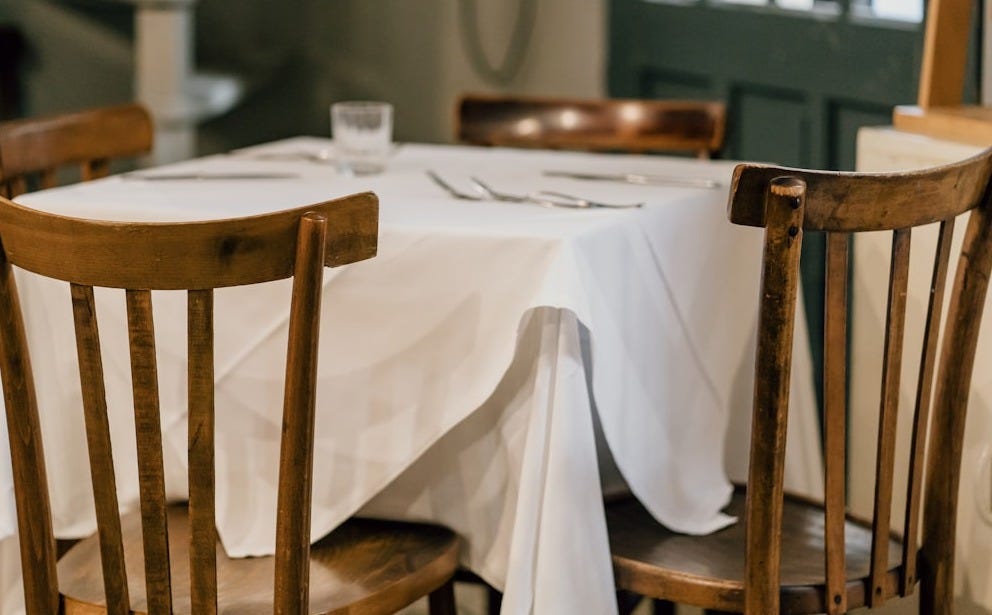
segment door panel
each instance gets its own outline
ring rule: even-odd
[[[805,105],[802,92],[777,88],[743,84],[736,87],[730,96],[731,110],[728,115],[737,127],[728,143],[728,149],[739,150],[746,144],[749,154],[748,159],[757,161],[774,162],[784,158],[793,160],[796,165],[804,165],[808,159],[807,153],[810,137],[809,123],[806,118]]]
[[[831,139],[828,159],[834,161],[836,169],[851,170],[855,168],[855,156],[857,131],[861,126],[886,125],[891,123],[892,107],[856,101],[837,100],[831,107],[829,120],[831,129],[827,131]]]
[[[712,94],[714,87],[711,79],[703,75],[689,73],[672,70],[660,70],[648,68],[641,74],[639,91],[645,92],[646,95],[652,98],[672,98],[701,99],[714,98]]]
[[[856,130],[863,125],[889,124],[893,105],[915,102],[922,49],[922,24],[879,19],[869,15],[873,5],[885,0],[810,1],[813,10],[788,10],[762,0],[751,0],[752,6],[720,0],[610,0],[610,34],[609,91],[616,97],[697,98],[723,100],[729,105],[725,158],[772,162],[785,165],[853,171]],[[817,374],[822,368],[823,237],[810,233],[803,240],[803,289]],[[817,397],[822,400],[821,384],[817,378]],[[777,4],[797,4],[781,0]]]

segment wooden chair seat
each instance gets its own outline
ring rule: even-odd
[[[437,526],[352,518],[310,548],[310,613],[317,615],[365,613],[392,613],[440,587],[455,573],[458,561],[458,538],[449,530]],[[218,547],[217,566],[218,613],[245,614],[272,614],[275,557],[231,559]],[[64,599],[66,615],[106,613],[98,537],[94,535],[78,543],[58,563],[59,590]],[[175,615],[191,614],[188,546],[190,542],[189,515],[185,505],[172,505],[168,509],[169,534]],[[128,585],[133,613],[145,614],[148,608],[145,593],[140,514],[132,513],[121,517],[128,579],[136,581]]]
[[[636,499],[631,497],[609,504],[606,510],[614,569],[618,586],[646,595],[656,595],[656,587],[665,586],[665,595],[675,602],[728,612],[744,612],[745,539],[744,524],[739,522],[708,536],[689,536],[670,531],[656,521]],[[822,564],[824,557],[824,512],[822,504],[786,494],[782,526],[781,613],[810,614],[827,612],[824,602],[825,572]],[[849,518],[845,526],[848,608],[857,608],[866,605],[865,587],[869,580],[871,560],[871,523]],[[895,596],[901,567],[902,545],[900,540],[891,538],[889,552],[888,597]],[[742,519],[745,513],[745,491],[738,489],[724,512]]]

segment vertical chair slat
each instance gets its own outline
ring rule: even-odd
[[[307,214],[300,221],[290,318],[279,477],[276,536],[274,607],[275,615],[300,615],[308,612],[309,576],[310,513],[317,354],[324,255],[326,250],[327,221],[319,214]]]
[[[82,180],[87,181],[100,178],[105,177],[109,174],[109,159],[97,159],[84,162],[81,168]]]
[[[13,177],[8,181],[9,193],[11,199],[27,192],[27,183],[25,177]]]
[[[130,605],[121,532],[121,526],[106,401],[105,385],[93,288],[71,283],[71,292],[87,442],[97,519],[104,587],[108,615],[130,615]]]
[[[164,473],[160,416],[151,293],[146,290],[129,290],[126,294],[135,418],[146,585],[149,615],[171,615],[172,609]]]
[[[31,366],[14,276],[5,251],[0,248],[0,376],[2,380],[13,475],[26,609],[28,613],[57,613],[59,604],[56,570],[56,546],[53,532],[39,416]]]
[[[749,472],[747,492],[745,596],[746,614],[761,615],[779,612],[779,587],[781,556],[781,523],[783,511],[783,482],[792,346],[805,197],[805,183],[795,178],[781,177],[773,180],[766,196],[766,227],[762,295],[759,327]],[[767,514],[758,513],[759,507],[766,510]]]
[[[188,402],[189,508],[191,533],[190,556],[190,587],[192,612],[205,615],[211,615],[217,612],[216,547],[217,540],[215,522],[214,407],[213,290],[188,291]]]
[[[43,189],[49,189],[57,186],[57,171],[53,167],[48,169],[45,169],[39,172],[39,187]]]
[[[868,604],[873,608],[885,603],[885,582],[888,566],[895,445],[905,320],[906,300],[908,283],[911,230],[899,229],[893,232],[892,252],[888,296],[887,321],[885,338],[875,480],[875,489],[869,595]]]
[[[846,511],[845,482],[846,460],[846,366],[849,233],[828,233],[827,238],[824,346],[825,482],[825,542],[826,602],[829,615],[847,612],[845,531]]]
[[[951,218],[941,224],[935,261],[923,345],[913,423],[909,464],[909,476],[907,489],[903,555],[902,561],[903,573],[901,581],[900,594],[904,596],[912,593],[916,578],[917,554],[918,550],[917,541],[922,493],[925,441],[927,435],[934,370],[936,362],[941,315],[955,220]]]
[[[934,409],[927,458],[925,511],[923,515],[924,533],[920,571],[921,587],[921,613],[954,613],[955,581],[954,560],[956,540],[956,524],[964,433],[972,375],[981,322],[992,268],[992,210],[988,193],[982,206],[971,213],[955,277],[941,350],[940,371],[933,404]]]

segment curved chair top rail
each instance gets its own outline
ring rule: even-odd
[[[900,229],[942,221],[969,210],[986,197],[987,179],[992,171],[992,147],[968,159],[943,166],[918,171],[872,174],[805,170],[761,164],[741,164],[734,169],[728,208],[729,219],[736,224],[764,227],[766,223],[766,196],[774,178],[785,177],[800,179],[806,183],[806,206],[803,226],[806,230],[844,232]]]
[[[75,163],[141,155],[150,151],[153,140],[153,124],[146,109],[136,103],[38,118],[28,118],[0,123],[0,180],[17,177]]]
[[[83,285],[151,290],[201,289],[250,284],[287,278],[293,274],[300,217],[311,212],[326,218],[333,233],[328,233],[325,266],[337,266],[373,257],[377,252],[378,200],[375,194],[366,192],[308,206],[250,217],[189,223],[129,223],[97,221],[61,216],[24,207],[0,197],[0,237],[9,261],[16,266],[49,277]],[[146,288],[149,280],[155,280],[155,288]],[[45,251],[36,250],[38,244],[49,246]],[[108,263],[119,263],[127,266],[108,267]],[[247,278],[244,271],[254,272]]]
[[[709,101],[517,97],[469,94],[462,97],[457,106],[456,126],[459,140],[480,145],[508,145],[631,151],[671,150],[717,152],[723,145],[726,112],[724,103]]]

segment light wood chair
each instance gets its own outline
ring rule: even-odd
[[[952,613],[955,525],[963,435],[973,363],[992,260],[992,149],[971,159],[933,170],[879,175],[821,172],[743,164],[734,171],[729,217],[733,223],[766,228],[748,485],[735,493],[728,510],[742,521],[713,535],[698,537],[673,534],[662,527],[633,499],[610,505],[607,511],[616,582],[620,588],[657,598],[722,611],[764,615],[771,613],[842,613],[861,606],[878,607],[893,597],[909,595],[920,580],[922,613]],[[845,513],[847,283],[850,235],[868,231],[892,231],[893,237],[881,391],[873,519],[863,521]],[[827,233],[825,356],[825,503],[782,494],[792,343],[801,242],[807,230]],[[903,532],[890,532],[896,431],[911,237],[914,227],[940,223],[916,394],[911,451],[908,460],[907,507]],[[947,318],[941,319],[955,218],[970,211]],[[941,320],[944,326],[939,373],[934,377]],[[930,436],[923,492],[924,452],[929,423]]]
[[[718,102],[692,101],[548,98],[467,94],[462,97],[457,106],[456,131],[459,140],[473,145],[526,147],[596,151],[619,151],[635,153],[658,151],[695,153],[699,158],[708,158],[718,153],[723,147],[726,117],[725,105]]]
[[[232,613],[391,613],[429,593],[433,615],[454,614],[451,579],[457,564],[459,541],[449,530],[432,526],[353,519],[311,547],[310,518],[317,349],[323,268],[371,258],[377,250],[378,201],[367,193],[302,208],[248,218],[194,223],[122,224],[67,218],[27,209],[0,198],[0,363],[11,448],[27,611],[32,614],[109,614]],[[275,557],[231,560],[218,551],[214,497],[214,427],[213,288],[266,282],[293,277],[278,489],[278,513]],[[27,343],[12,266],[70,283],[93,488],[99,533],[76,544],[57,564],[38,413]],[[151,290],[188,290],[189,505],[166,504]],[[140,483],[140,511],[119,517],[93,286],[125,289]]]
[[[32,188],[51,188],[58,184],[60,169],[71,166],[78,166],[80,179],[88,180],[106,176],[109,172],[111,160],[136,157],[150,152],[153,144],[153,126],[150,116],[141,105],[129,104],[39,118],[32,118],[0,122],[0,195],[12,198]]]

